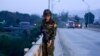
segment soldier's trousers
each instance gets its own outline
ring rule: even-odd
[[[47,43],[43,43],[42,46],[42,56],[55,56],[53,55],[54,49],[54,41],[53,41],[51,46],[50,47],[46,47],[48,46]]]

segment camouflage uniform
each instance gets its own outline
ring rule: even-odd
[[[50,18],[49,22],[47,22],[44,20],[43,19],[41,29],[44,36],[43,38],[42,51],[42,56],[49,56],[47,55],[53,56],[54,46],[54,42],[56,31],[56,27],[57,29],[56,23],[51,19]],[[47,47],[47,43],[51,40],[52,40],[52,45],[49,47]]]

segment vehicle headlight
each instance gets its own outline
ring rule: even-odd
[[[68,26],[68,24],[65,25]]]
[[[79,27],[82,25],[78,24]]]

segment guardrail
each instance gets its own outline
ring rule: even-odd
[[[100,25],[95,25],[91,24],[87,27],[92,28],[100,28]]]
[[[28,51],[28,49],[25,50],[27,51],[26,54],[23,56],[42,56],[42,41],[43,35],[42,35],[38,37],[40,37],[40,38],[37,42],[33,44],[32,48]]]

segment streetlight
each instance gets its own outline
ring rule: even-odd
[[[88,12],[90,12],[90,5],[84,0],[82,0],[86,5],[88,9]]]

